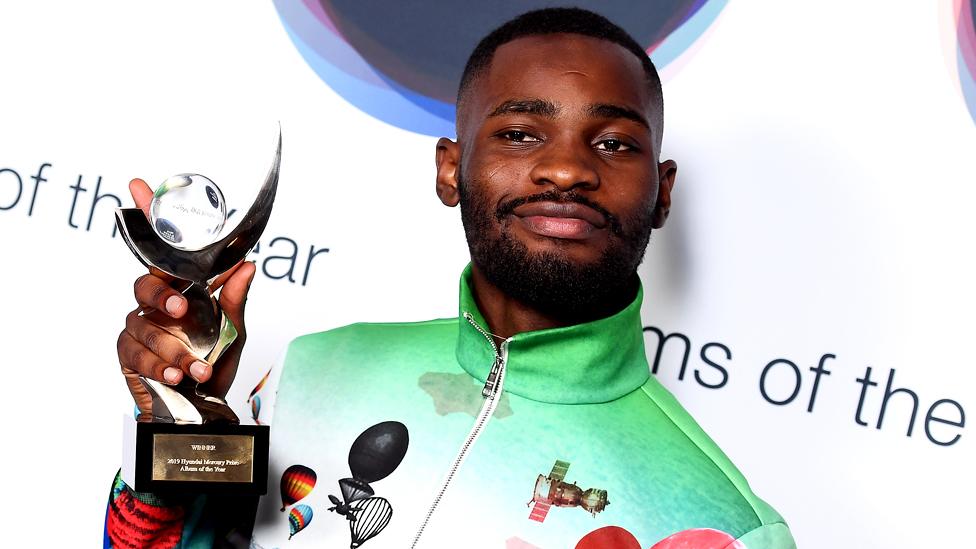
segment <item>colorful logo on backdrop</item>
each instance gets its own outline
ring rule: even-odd
[[[488,2],[406,2],[400,0],[276,0],[275,4],[286,31],[305,60],[321,79],[347,101],[369,115],[406,130],[433,136],[450,136],[454,134],[454,97],[466,59],[480,38],[502,23],[526,11],[554,4],[545,0],[495,0]],[[644,45],[664,78],[676,71],[691,55],[728,0],[663,0],[652,2],[578,0],[566,4],[594,10],[619,24]]]
[[[952,7],[952,24],[955,37],[955,46],[949,53],[954,57],[949,61],[957,68],[959,82],[964,100],[974,121],[976,121],[976,0],[954,0]]]

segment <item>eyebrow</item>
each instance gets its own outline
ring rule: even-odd
[[[509,114],[526,114],[543,116],[549,118],[554,118],[558,110],[555,104],[549,101],[542,99],[514,99],[505,101],[496,107],[488,116],[489,118]]]
[[[638,123],[649,129],[649,124],[645,117],[635,110],[627,107],[611,104],[595,104],[588,107],[587,111],[589,115],[600,118],[613,119],[621,118],[633,121]]]
[[[534,99],[515,99],[507,100],[498,105],[488,116],[490,118],[510,114],[526,114],[542,116],[548,118],[555,118],[560,109],[552,102],[544,99],[532,98]],[[630,120],[650,129],[647,119],[637,111],[631,108],[619,105],[603,103],[589,105],[586,111],[589,116],[607,119],[625,119]]]

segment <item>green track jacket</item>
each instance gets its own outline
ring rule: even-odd
[[[259,420],[272,420],[269,490],[258,505],[252,547],[280,547],[455,548],[787,549],[796,547],[782,516],[753,493],[743,476],[665,388],[649,375],[640,317],[641,293],[624,310],[608,318],[575,326],[519,334],[502,342],[491,336],[470,292],[470,269],[461,277],[460,317],[416,323],[358,324],[297,338],[287,348],[277,376],[256,394],[265,404]],[[207,504],[187,513],[180,544],[206,543],[215,534],[207,525]]]

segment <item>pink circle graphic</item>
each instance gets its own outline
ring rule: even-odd
[[[959,83],[963,97],[973,120],[976,121],[976,0],[955,0],[952,7],[954,28],[956,40],[954,55],[954,63],[957,67]]]

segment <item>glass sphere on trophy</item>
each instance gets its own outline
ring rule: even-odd
[[[255,199],[236,227],[224,233],[227,211],[223,193],[211,179],[198,174],[178,174],[167,179],[154,192],[148,218],[140,208],[119,208],[115,219],[125,242],[143,265],[172,277],[171,285],[187,299],[187,312],[177,319],[150,308],[141,312],[142,317],[183,341],[193,355],[213,365],[237,338],[237,329],[220,307],[211,287],[216,279],[240,262],[257,243],[268,223],[277,188],[281,150],[280,131],[274,161]],[[242,424],[223,398],[208,394],[187,375],[180,384],[170,385],[148,378],[139,378],[152,397],[152,417],[127,418],[123,475],[136,491],[201,493],[264,494],[267,482],[269,426]]]

